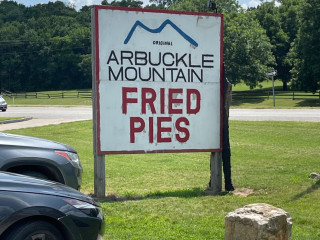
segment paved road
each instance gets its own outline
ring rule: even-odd
[[[231,109],[230,114],[230,119],[233,120],[256,121],[299,121],[316,122],[320,122],[320,109]]]
[[[35,118],[40,119],[55,119],[59,118],[64,119],[73,119],[77,120],[90,119],[92,118],[92,110],[91,106],[71,107],[15,107],[11,107],[9,106],[7,111],[5,112],[0,112],[0,116],[3,117],[26,117],[26,116]]]
[[[0,124],[0,131],[30,127],[42,126],[46,125],[55,124],[59,124],[65,122],[71,122],[75,121],[88,120],[92,119],[92,110],[91,106],[71,107],[11,107],[9,106],[6,112],[0,112],[0,117],[31,117],[34,119],[30,120],[16,123],[4,124]]]
[[[7,112],[0,112],[0,117],[32,117],[33,119],[28,121],[16,123],[4,124],[0,124],[0,132],[5,130],[44,125],[83,120],[88,120],[92,119],[92,110],[91,106],[83,106],[81,107],[9,107]],[[320,109],[230,109],[230,119],[233,120],[256,121],[301,121],[320,122]]]

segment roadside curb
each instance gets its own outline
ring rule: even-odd
[[[14,123],[26,121],[33,119],[32,117],[27,117],[25,118],[20,119],[8,120],[4,121],[0,121],[0,124],[5,124]]]

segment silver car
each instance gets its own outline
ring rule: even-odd
[[[4,112],[7,110],[7,104],[4,98],[0,95],[0,109],[3,113]]]

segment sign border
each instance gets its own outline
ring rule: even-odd
[[[94,5],[94,17],[93,15],[94,23],[93,21],[94,27],[91,29],[94,29],[93,37],[92,50],[94,58],[93,63],[93,82],[95,91],[93,97],[96,99],[93,102],[93,108],[97,109],[92,111],[94,115],[96,110],[96,117],[94,118],[96,122],[96,127],[94,132],[96,141],[96,145],[94,147],[99,155],[112,154],[130,154],[153,153],[171,153],[194,152],[221,152],[222,150],[223,119],[223,32],[223,14],[218,13],[200,12],[173,11],[169,10],[150,9],[142,8],[137,8],[119,7],[100,5]],[[99,48],[99,10],[102,9],[115,10],[131,12],[131,11],[140,12],[163,13],[169,14],[184,15],[211,16],[220,17],[221,22],[220,37],[220,147],[217,149],[183,149],[161,150],[143,151],[145,150],[125,151],[101,151],[100,126],[100,94],[99,87],[100,79],[99,72],[100,68],[99,63],[100,63]]]

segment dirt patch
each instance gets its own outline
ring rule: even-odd
[[[236,196],[246,197],[254,193],[253,189],[247,188],[238,188],[240,189],[236,189],[231,193]]]

